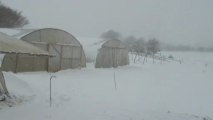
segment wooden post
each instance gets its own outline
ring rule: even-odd
[[[47,64],[46,68],[47,66],[47,71],[50,72],[49,67],[49,59],[51,58],[47,57],[46,60],[47,58]],[[50,44],[47,44],[46,47],[47,47],[47,51],[50,52]]]
[[[82,64],[83,60],[82,62],[82,56],[83,48],[84,47],[80,46],[81,51],[80,56],[80,70],[83,66],[83,62]]]
[[[52,96],[51,93],[52,95],[52,91],[51,84],[52,77],[51,75],[50,82],[50,108],[52,105]]]
[[[115,75],[115,71],[114,74],[114,80],[115,90],[117,90],[117,85]]]
[[[15,56],[16,58],[16,62],[15,60],[16,64],[14,72],[17,73],[18,66],[18,62],[19,56],[18,58],[19,54],[16,54]]]
[[[63,47],[65,46],[61,45],[60,46],[60,52],[61,50],[60,55],[60,71],[62,68],[62,63],[63,51]],[[57,71],[59,71],[58,69]]]
[[[49,97],[50,101],[50,108],[52,105],[52,78],[56,78],[56,76],[52,76],[51,74],[50,81],[50,99]]]
[[[71,55],[71,68],[73,68],[73,56],[74,52],[73,54],[74,49],[72,48],[75,46],[72,46],[71,49],[72,50]]]
[[[154,51],[153,53],[153,65],[154,63]]]

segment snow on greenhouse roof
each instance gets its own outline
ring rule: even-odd
[[[34,46],[30,44],[15,38],[7,35],[8,34],[0,33],[0,53],[7,53],[24,54],[36,55],[49,56],[54,56],[50,54],[49,53],[49,52],[42,50],[41,49]]]

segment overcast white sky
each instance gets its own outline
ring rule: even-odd
[[[22,11],[24,15],[28,18],[30,22],[30,26],[38,28],[45,27],[55,27],[60,28],[66,30],[70,32],[74,35],[84,37],[99,37],[101,33],[110,29],[113,29],[120,32],[125,36],[133,35],[137,37],[143,37],[147,39],[155,37],[156,38],[163,42],[178,44],[203,45],[204,46],[213,46],[213,0],[2,0],[5,4],[14,8]]]

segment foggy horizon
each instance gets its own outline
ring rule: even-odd
[[[213,22],[213,17],[211,13],[213,10],[213,6],[212,8],[213,1],[207,0],[202,1],[200,0],[190,0],[186,1],[172,0],[165,0],[161,1],[157,0],[134,0],[130,1],[126,0],[115,0],[117,1],[109,0],[93,0],[87,1],[61,0],[45,1],[39,0],[35,1],[29,0],[16,1],[10,0],[2,0],[3,4],[8,6],[19,11],[22,11],[22,15],[27,17],[29,21],[29,25],[28,26],[36,28],[49,27],[54,27],[66,30],[75,36],[88,37],[99,37],[102,33],[107,31],[111,29],[121,33],[123,37],[127,37],[132,35],[138,38],[141,37],[147,40],[151,38],[155,38],[164,43],[196,46],[211,47],[213,46]]]

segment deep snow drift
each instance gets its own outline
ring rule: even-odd
[[[18,100],[17,104],[12,107],[8,107],[4,104],[0,104],[0,115],[2,120],[10,120],[14,119],[25,120],[105,120],[187,120],[198,120],[211,119],[209,118],[202,118],[208,116],[212,118],[213,116],[213,95],[212,81],[213,75],[213,57],[212,53],[182,52],[167,53],[162,53],[167,56],[171,54],[177,59],[181,59],[182,63],[174,61],[172,62],[160,62],[157,59],[153,65],[151,58],[144,64],[142,63],[143,57],[135,63],[132,62],[129,66],[126,66],[117,68],[101,69],[95,69],[93,63],[88,63],[85,69],[66,70],[55,73],[40,72],[15,74],[8,72],[4,72],[7,82],[8,88],[12,95],[16,95]],[[52,107],[50,107],[49,98],[49,80],[51,75],[57,77],[52,79]]]

